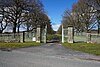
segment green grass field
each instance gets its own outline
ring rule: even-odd
[[[42,43],[31,42],[19,43],[2,43],[1,41],[0,46],[0,48],[18,48],[25,47],[36,46],[40,46],[41,44]]]
[[[72,44],[66,43],[61,44],[65,47],[70,48],[74,50],[85,52],[91,54],[97,55],[100,56],[100,44],[95,44],[87,43],[89,44],[85,43],[76,43]]]

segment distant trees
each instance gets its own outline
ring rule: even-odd
[[[0,0],[0,16],[2,17],[0,23],[0,30],[1,34],[7,27],[7,26],[11,26],[12,27],[13,33],[19,32],[21,27],[22,28],[23,28],[27,30],[28,31],[32,30],[38,26],[39,25],[43,27],[44,26],[47,24],[50,24],[50,20],[44,10],[44,7],[40,0],[2,0],[4,1]]]
[[[78,2],[74,4],[73,3],[72,10],[67,10],[69,9],[65,10],[62,21],[62,24],[64,24],[64,26],[69,27],[67,26],[71,26],[70,25],[74,27],[77,32],[85,31],[86,32],[91,32],[91,31],[97,23],[96,20],[97,22],[97,9],[94,9],[96,8],[90,5],[89,5],[88,1],[90,0],[87,1],[83,0],[78,0]]]
[[[48,20],[49,23],[47,23],[47,33],[50,34],[54,34],[54,31],[52,27],[51,22],[52,21]]]

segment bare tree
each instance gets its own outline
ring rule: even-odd
[[[62,22],[63,22],[63,24],[67,26],[70,25],[71,25],[79,32],[83,31],[90,32],[93,27],[98,23],[94,21],[96,21],[96,12],[95,14],[96,10],[95,11],[94,7],[89,6],[87,2],[83,0],[79,0],[77,3],[72,6],[72,10],[67,10],[69,9],[65,10]]]
[[[19,32],[20,28],[21,25],[21,27],[24,26],[22,27],[27,28],[27,31],[31,30],[37,27],[37,25],[45,26],[46,24],[50,24],[50,20],[46,14],[43,8],[44,8],[44,7],[41,1],[39,0],[8,0],[10,1],[6,0],[2,1],[2,0],[0,1],[5,2],[4,4],[6,4],[8,5],[4,7],[6,11],[7,16],[6,14],[7,23],[9,20],[9,23],[13,24],[12,28],[13,26],[13,31],[14,33]],[[0,2],[0,3],[1,5],[2,3]]]
[[[43,5],[40,0],[31,0],[33,1],[29,1],[27,4],[27,8],[26,9],[28,10],[28,14],[26,18],[27,21],[26,22],[27,30],[28,32],[30,27],[32,29],[37,27],[37,25],[41,24],[43,19],[43,18],[44,17],[40,17],[44,15],[44,12]],[[42,18],[42,20],[40,19]]]
[[[12,3],[8,3],[11,4],[9,8],[8,6],[9,12],[8,10],[9,16],[6,18],[9,19],[12,24],[13,22],[13,32],[16,33],[17,24],[19,29],[20,24],[19,26],[20,22],[21,23],[24,12],[24,10],[26,6],[25,7],[26,4],[24,0],[13,0]]]
[[[0,0],[0,33],[1,33],[5,30],[7,26],[9,21],[7,19],[8,14],[7,11],[6,6],[8,6],[8,5],[4,3],[8,1],[4,1]]]
[[[31,4],[29,1],[27,9],[29,10],[28,16],[27,20],[28,18],[28,22],[26,22],[27,27],[27,31],[28,30],[30,26],[31,30],[35,28],[39,25],[43,27],[46,25],[50,26],[50,20],[45,11],[44,12],[44,7],[41,1],[39,0],[33,0],[32,2],[31,0]]]
[[[74,11],[69,11],[68,9],[66,10],[65,11],[63,16],[62,25],[63,23],[64,27],[73,26],[77,31],[78,32],[82,31],[82,24],[81,24],[79,15]]]
[[[97,16],[96,14],[97,18],[98,22],[97,20],[98,24],[98,35],[100,32],[100,0],[86,0],[86,1],[88,4],[89,5],[93,7],[94,7],[95,10],[97,10],[96,12]]]
[[[77,4],[77,9],[76,9],[78,12],[80,16],[81,20],[81,23],[83,21],[85,27],[84,27],[86,31],[87,32],[88,32],[93,28],[96,23],[95,20],[96,22],[96,16],[95,9],[87,4],[84,0],[79,0],[79,2]]]

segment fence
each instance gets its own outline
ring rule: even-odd
[[[88,35],[87,37],[88,34],[84,32],[78,32],[74,31],[74,42],[87,42],[88,40]],[[93,43],[100,43],[100,34],[94,33],[90,33],[90,42]],[[68,29],[63,29],[63,32],[64,42],[68,42]]]
[[[16,33],[17,34],[11,33],[5,33],[7,34],[3,33],[1,34],[0,35],[0,42],[19,42],[20,40],[20,35]]]
[[[67,42],[68,36],[68,29],[67,28],[62,30],[65,32],[63,32],[64,34],[64,42]]]
[[[20,42],[25,41],[23,42],[32,41],[36,41],[35,38],[35,33],[33,32],[24,32],[22,33],[15,33],[17,34],[11,33],[4,33],[0,34],[0,42]]]
[[[87,33],[83,32],[79,33],[74,33],[74,41],[77,42],[87,42],[88,38],[87,37]],[[100,34],[94,33],[90,33],[90,42],[95,43],[100,43]]]
[[[91,34],[91,42],[96,43],[100,43],[100,34]]]
[[[36,37],[34,36],[36,36],[35,32],[24,32],[24,40],[25,42],[30,41],[36,41]]]
[[[77,42],[87,42],[87,33],[83,32],[74,32],[74,41]]]

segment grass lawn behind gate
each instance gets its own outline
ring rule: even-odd
[[[31,42],[19,43],[2,43],[1,41],[0,46],[0,48],[20,48],[25,47],[36,46],[40,46],[41,44],[42,43]]]
[[[86,43],[72,43],[74,44],[66,43],[61,44],[65,47],[70,48],[74,50],[76,50],[88,53],[100,56],[100,44],[96,44]]]

